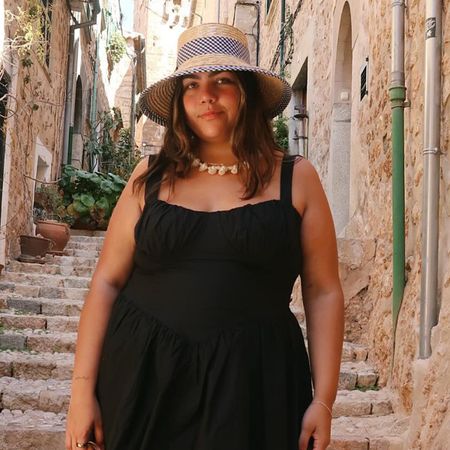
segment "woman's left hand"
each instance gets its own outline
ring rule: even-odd
[[[330,442],[331,426],[331,417],[329,412],[321,405],[317,403],[311,403],[305,413],[303,418],[301,432],[299,440],[299,450],[326,450],[326,449]],[[310,440],[314,443],[312,447],[307,447]]]

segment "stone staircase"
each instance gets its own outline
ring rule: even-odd
[[[13,261],[8,265],[0,278],[0,450],[64,450],[64,433],[65,413],[69,404],[70,383],[78,319],[103,240],[101,236],[73,235],[67,247],[67,256],[46,256],[46,264],[32,264]],[[406,427],[405,420],[399,419],[393,414],[389,390],[377,386],[377,374],[367,361],[368,353],[365,347],[345,342],[338,397],[334,408],[333,437],[329,450],[403,450],[401,435]]]

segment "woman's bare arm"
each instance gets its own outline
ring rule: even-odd
[[[302,215],[301,233],[302,256],[301,276],[302,294],[307,325],[308,345],[314,389],[314,401],[316,401],[316,408],[323,409],[322,413],[329,414],[322,402],[331,410],[336,397],[341,359],[344,325],[344,306],[343,295],[338,272],[337,248],[334,227],[329,206],[317,173],[309,161],[303,160],[294,165],[293,190],[293,203]],[[330,436],[328,430],[328,437],[319,436],[325,441],[318,444],[326,446]],[[322,424],[322,430],[326,427]]]
[[[100,449],[104,450],[104,440],[100,409],[95,396],[95,392],[100,356],[112,306],[120,290],[126,282],[132,269],[135,246],[134,235],[135,225],[141,214],[143,201],[142,190],[132,193],[132,185],[137,176],[144,172],[147,166],[148,160],[144,159],[136,167],[121,195],[111,217],[104,243],[81,314],[79,326],[74,368],[71,397],[67,419],[65,446],[66,450],[73,450],[77,443],[85,443],[92,437]]]
[[[121,195],[113,212],[108,228],[100,255],[82,311],[80,318],[74,368],[72,388],[72,397],[85,394],[92,395],[95,389],[99,360],[105,334],[112,306],[120,290],[126,282],[132,268],[135,247],[134,234],[134,227],[141,214],[142,195],[143,189],[132,194],[132,184],[135,178],[144,172],[148,163],[147,157],[138,163]]]

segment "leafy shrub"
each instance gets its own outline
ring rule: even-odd
[[[278,116],[273,122],[273,129],[274,133],[275,141],[280,148],[287,150],[288,148],[288,128],[286,119],[282,116]]]
[[[34,220],[54,220],[72,225],[74,222],[74,217],[69,214],[64,204],[64,200],[63,193],[56,184],[46,184],[42,183],[39,187],[36,188],[35,193],[33,213]]]
[[[103,171],[107,171],[115,174],[126,180],[128,180],[135,167],[141,158],[140,150],[134,144],[131,139],[131,133],[129,128],[121,128],[119,131],[119,136],[118,141],[103,147],[101,157],[101,166]]]
[[[68,214],[74,217],[76,226],[84,228],[106,229],[113,210],[122,191],[126,183],[122,178],[114,174],[97,172],[91,173],[67,164],[64,168],[59,185],[64,193],[64,201]]]

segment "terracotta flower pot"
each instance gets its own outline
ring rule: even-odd
[[[36,234],[39,234],[51,240],[55,243],[54,247],[52,249],[53,252],[62,252],[64,249],[70,237],[70,231],[69,226],[65,223],[55,221],[47,220],[37,220],[36,223]]]
[[[25,256],[38,257],[45,257],[45,254],[48,252],[52,245],[52,240],[35,236],[24,235],[20,235],[20,242],[21,254]]]

